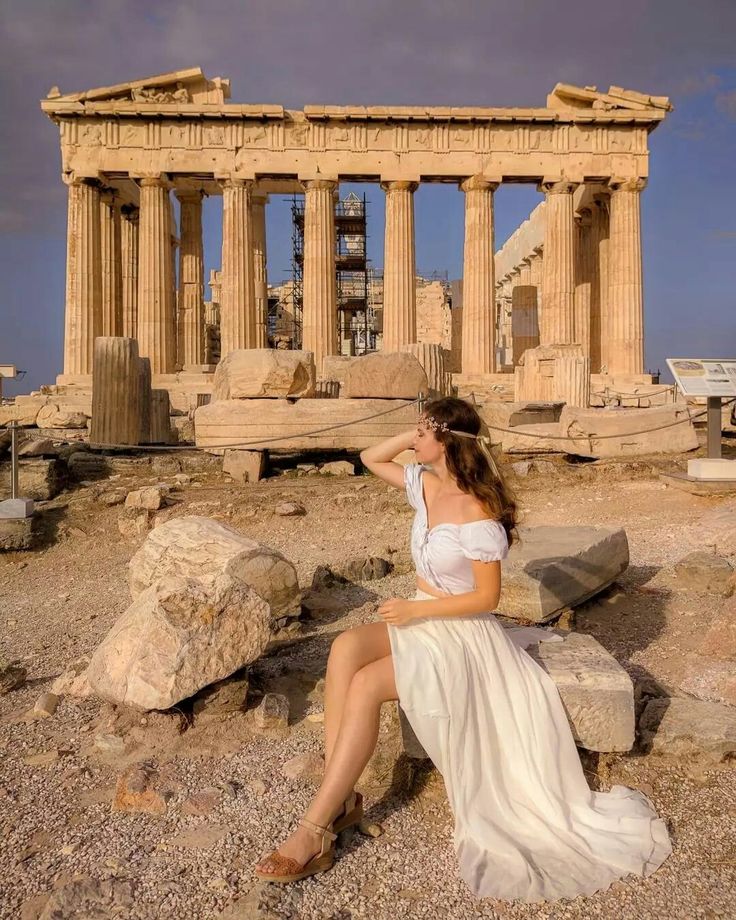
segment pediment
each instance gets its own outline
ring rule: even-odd
[[[64,94],[56,87],[52,88],[47,96],[47,100],[54,103],[121,102],[159,104],[194,103],[223,104],[230,95],[229,80],[218,77],[211,80],[207,78],[199,67],[156,75],[124,83],[91,89],[80,93]]]
[[[653,96],[611,85],[608,92],[599,92],[595,86],[581,87],[562,83],[558,83],[546,100],[548,107],[554,109],[590,109],[596,111],[608,111],[618,109],[642,111],[657,110],[661,112],[672,111],[672,106],[667,96]]]

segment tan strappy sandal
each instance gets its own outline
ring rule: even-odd
[[[283,856],[276,849],[261,862],[268,861],[277,868],[275,872],[263,872],[256,868],[255,873],[258,878],[265,881],[280,883],[294,882],[314,874],[328,870],[333,866],[335,859],[335,851],[334,844],[337,834],[332,830],[333,824],[323,827],[304,817],[298,823],[322,835],[320,852],[302,865],[293,858]]]
[[[337,834],[351,826],[359,824],[363,819],[364,815],[363,800],[362,794],[354,791],[345,801],[342,810],[339,814],[333,821],[333,831]]]

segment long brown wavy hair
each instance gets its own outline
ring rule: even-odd
[[[481,504],[505,529],[510,547],[516,537],[517,513],[517,504],[513,495],[500,473],[496,473],[490,466],[477,440],[456,435],[433,426],[434,437],[444,445],[447,469],[463,492],[473,495]],[[454,397],[446,397],[427,401],[419,418],[430,418],[439,424],[446,423],[448,428],[476,435],[482,431],[482,421],[476,410],[464,400]]]

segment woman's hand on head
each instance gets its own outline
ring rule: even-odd
[[[414,602],[398,598],[390,598],[382,603],[379,607],[377,612],[387,624],[398,626],[406,625],[416,618],[416,613]]]

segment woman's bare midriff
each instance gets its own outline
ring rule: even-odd
[[[446,592],[443,592],[430,584],[418,575],[416,577],[417,589],[437,597],[444,597],[448,596]]]

